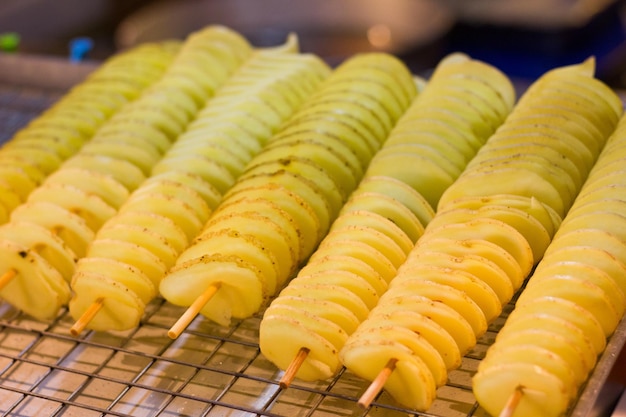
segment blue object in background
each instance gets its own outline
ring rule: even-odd
[[[593,55],[596,59],[596,75],[605,81],[612,80],[615,72],[621,72],[625,69],[626,59],[623,53],[626,42],[626,31],[619,12],[626,2],[620,1],[597,15],[584,26],[547,29],[538,29],[489,25],[458,24],[448,35],[447,51],[463,51],[475,58],[491,63],[512,77],[531,81],[552,68],[581,62]]]
[[[70,51],[69,54],[69,60],[72,62],[79,62],[85,59],[88,54],[93,48],[93,39],[86,37],[79,37],[71,40],[69,46]]]

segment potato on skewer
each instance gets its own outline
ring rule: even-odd
[[[161,293],[167,300],[180,300],[178,280],[185,274],[186,265],[200,267],[201,254],[223,253],[250,260],[259,255],[250,253],[241,254],[236,251],[242,244],[219,248],[212,244],[211,236],[231,230],[230,235],[246,241],[260,241],[277,273],[262,282],[261,293],[269,296],[282,287],[319,243],[360,179],[371,157],[384,141],[407,99],[391,92],[399,90],[404,83],[413,87],[410,73],[399,60],[388,55],[372,53],[354,57],[338,67],[304,104],[301,108],[251,161],[190,248],[181,254],[178,264],[161,283]],[[225,310],[222,289],[240,288],[239,284],[230,282],[237,277],[213,277],[205,274],[207,288],[213,280],[220,283],[220,289],[199,312],[216,320],[218,313],[228,318],[229,310]],[[328,285],[340,287],[340,283],[359,286],[361,277],[348,271],[337,271],[334,282]],[[239,301],[232,299],[227,302],[238,304],[253,298],[256,304],[248,303],[250,310],[258,311],[264,306],[265,298],[242,293]],[[306,286],[322,295],[324,286],[316,283],[316,271]],[[390,86],[372,75],[379,72],[378,68],[394,72],[394,77],[382,77]],[[376,303],[376,292],[370,288],[368,293],[370,306]],[[293,319],[281,322],[279,329],[298,324]],[[243,318],[242,309],[233,308],[233,318]],[[268,261],[258,264],[268,271]],[[357,305],[363,302],[355,295]],[[341,240],[352,239],[342,234]],[[396,243],[388,237],[391,246]],[[361,130],[350,128],[358,125]],[[306,314],[299,318],[304,322]]]
[[[179,42],[168,42],[159,44],[146,44],[111,57],[48,109],[20,130],[0,148],[0,184],[7,187],[2,192],[15,199],[15,204],[6,198],[0,198],[0,224],[9,221],[11,211],[26,200],[29,194],[41,184],[48,175],[60,167],[62,162],[74,155],[92,138],[93,134],[127,103],[135,99],[161,76],[180,48]]]
[[[513,104],[502,98],[511,94],[512,85],[503,75],[484,64],[461,54],[452,56],[440,64],[448,70],[437,72],[395,126],[385,143],[366,169],[364,178],[343,206],[330,230],[299,273],[271,304],[270,309],[297,288],[307,297],[331,302],[330,295],[306,293],[306,282],[312,280],[349,291],[350,297],[357,295],[368,309],[373,308],[371,294],[364,290],[374,288],[379,301],[416,242],[422,235],[426,226],[435,216],[434,209],[441,194],[461,172],[467,163],[509,112]],[[318,364],[313,368],[304,357],[302,371],[285,374],[280,385],[288,386],[292,377],[310,380],[330,378],[337,370],[337,353],[325,352],[327,367],[319,365],[321,352],[315,352],[316,347],[308,344],[308,339],[294,340],[285,332],[279,338],[278,325],[273,321],[280,321],[280,314],[264,315],[260,330],[261,351],[282,370],[291,369],[290,362],[299,351],[307,351]],[[391,335],[406,335],[406,330],[391,322],[385,327],[386,337],[376,336],[375,329],[371,329],[372,337],[360,351],[393,354],[394,347],[379,344]],[[431,332],[432,340],[446,340],[437,346],[450,348],[444,361],[448,366],[461,360],[459,350],[453,338],[439,326],[437,332]],[[439,357],[437,366],[432,360],[413,364],[424,371],[423,375],[440,384],[446,377],[446,368]],[[337,278],[336,269],[351,270],[361,277],[360,291],[345,280],[341,283]],[[479,307],[472,300],[461,298],[450,303],[465,301],[478,317],[471,323],[478,328],[486,328],[486,322]],[[445,117],[452,107],[457,108],[463,102],[467,110],[461,114],[456,125]],[[437,349],[420,349],[426,339],[406,338],[416,351],[437,353]],[[450,315],[440,314],[439,319],[450,329]],[[485,95],[497,99],[493,106],[483,104]],[[356,262],[370,265],[368,269],[355,269]],[[385,364],[390,357],[375,358],[377,362]],[[446,158],[443,152],[454,152],[454,159]],[[496,73],[500,74],[490,79],[482,78]],[[427,375],[434,370],[435,378]],[[472,333],[470,323],[465,323]],[[300,309],[307,311],[307,304]],[[400,317],[395,311],[391,316]],[[447,168],[440,169],[442,162]],[[430,387],[425,391],[434,392]]]
[[[119,284],[108,292],[109,297],[117,291],[135,310],[124,310],[124,316],[119,316],[116,308],[110,308],[107,297],[101,297],[96,291],[88,291],[90,279],[96,286],[100,282],[91,271],[85,271],[82,263],[78,265],[75,283],[80,286],[70,303],[70,311],[80,325],[87,321],[81,320],[82,314],[91,314],[88,306],[103,298],[99,311],[92,315],[85,327],[96,330],[128,329],[136,326],[143,314],[145,304],[154,298],[167,269],[190,278],[198,271],[215,266],[214,272],[241,267],[245,269],[238,277],[248,281],[252,275],[262,277],[261,295],[248,297],[246,302],[235,306],[236,314],[250,314],[257,304],[264,302],[267,292],[276,285],[276,276],[294,268],[301,238],[293,227],[294,219],[285,211],[272,211],[269,217],[260,214],[269,205],[277,206],[270,201],[252,197],[240,205],[219,205],[222,196],[242,173],[252,154],[262,147],[285,120],[325,77],[329,70],[323,62],[314,56],[287,52],[277,48],[275,52],[256,51],[216,93],[167,153],[152,169],[152,175],[133,192],[117,213],[97,233],[85,260],[97,260],[108,254],[117,262],[122,262],[137,271],[136,278],[143,283],[142,270],[145,266],[146,255],[136,260],[112,251],[109,245],[102,246],[101,242],[120,242],[143,248],[160,260],[163,268],[150,268],[151,291],[142,293],[136,291],[139,287],[111,273],[107,278]],[[217,242],[242,251],[239,262],[224,256],[208,257],[203,253],[197,257],[181,256],[192,242],[213,245]],[[214,297],[216,303],[233,304],[239,288],[233,289],[216,281],[214,288],[221,287]],[[270,90],[276,98],[291,95],[289,107],[284,107],[271,118],[267,114],[273,112],[272,102],[262,100]],[[209,241],[206,234],[199,236],[213,212],[219,206],[211,221],[220,221]],[[233,143],[245,143],[250,152],[234,153],[221,141],[226,137]],[[272,245],[284,249],[276,256],[263,263],[268,252],[261,249]],[[295,92],[284,85],[290,86],[301,77],[309,78],[309,84]],[[236,236],[229,231],[245,218],[251,226]],[[212,319],[223,323],[228,312],[221,309]],[[179,293],[172,301],[178,303],[194,302]],[[195,279],[188,278],[189,285],[195,285]],[[82,329],[76,326],[72,332],[79,333]],[[259,241],[261,250],[253,250]],[[122,291],[136,293],[128,297]],[[233,130],[236,125],[245,128]]]
[[[626,221],[624,206],[618,201],[625,201],[620,191],[625,182],[615,150],[624,144],[624,118],[622,117],[600,154],[581,190],[516,303],[515,308],[508,318],[473,379],[473,390],[480,404],[493,416],[504,410],[513,416],[533,414],[557,417],[564,414],[577,395],[606,345],[606,340],[613,332],[624,313],[624,297],[626,290],[623,271],[626,253],[622,239],[618,237]],[[556,357],[552,363],[543,362],[539,356],[513,357],[508,353],[514,350],[539,348],[547,350]],[[608,103],[615,103],[614,95],[601,86],[596,89],[587,88],[590,97],[600,97]],[[552,366],[557,361],[564,361],[572,372],[572,376]],[[567,83],[579,88],[585,84],[579,75]],[[518,396],[516,407],[507,408],[506,398]],[[614,113],[605,112],[605,118],[615,119]],[[521,395],[515,394],[517,387],[521,387]],[[549,396],[550,401],[540,401]]]
[[[20,213],[21,221],[32,225],[33,232],[39,226],[43,226],[54,225],[52,232],[60,238],[72,237],[67,246],[78,244],[76,238],[93,238],[93,234],[112,217],[125,202],[132,191],[146,179],[152,166],[160,159],[160,154],[152,144],[153,136],[162,146],[169,147],[176,140],[175,136],[194,116],[199,106],[188,107],[187,102],[180,100],[178,94],[170,94],[173,99],[169,100],[164,96],[171,91],[170,82],[179,78],[178,71],[179,66],[201,65],[201,61],[208,52],[203,52],[207,45],[216,44],[221,49],[231,49],[233,55],[242,57],[232,61],[230,66],[223,64],[223,69],[212,68],[217,84],[223,83],[230,73],[236,70],[239,62],[252,51],[246,40],[236,33],[221,27],[210,27],[191,35],[181,46],[171,64],[159,72],[162,76],[134,100],[129,102],[109,119],[95,134],[94,140],[65,162],[61,168],[30,193],[26,205],[31,207],[29,214]],[[41,319],[51,319],[50,311],[41,311],[36,303],[16,304],[17,300],[27,300],[6,287],[0,291],[0,296],[28,314]],[[119,132],[130,126],[141,126],[134,132],[142,132],[142,143],[136,152],[127,144],[116,139],[112,132]],[[53,222],[49,216],[43,216],[40,223],[32,208],[51,204],[71,214]],[[198,86],[194,89],[194,96],[206,101],[213,93]],[[59,271],[69,289],[73,271],[65,269]],[[18,274],[13,279],[28,282],[38,278],[37,274],[30,276]],[[46,247],[34,245],[28,249],[44,255]],[[84,241],[80,253],[84,254],[90,241]],[[123,233],[136,235],[136,229],[124,230]],[[55,295],[41,292],[40,297],[55,297]],[[84,224],[92,233],[81,233]],[[163,196],[172,199],[169,189]],[[98,286],[104,280],[97,278]],[[133,88],[126,93],[131,97]],[[13,222],[1,227],[11,227]],[[69,222],[78,222],[74,225],[68,225]],[[197,83],[190,77],[189,82]],[[81,288],[87,288],[84,282]],[[17,285],[13,289],[23,288]],[[107,77],[102,82],[109,82]],[[115,230],[120,233],[121,227]],[[83,175],[86,170],[90,174]],[[66,233],[65,227],[71,231]]]
[[[488,324],[498,316],[504,304],[509,301],[548,249],[561,228],[568,228],[562,218],[571,206],[617,119],[618,109],[607,104],[600,95],[593,96],[597,106],[587,106],[583,112],[568,89],[551,87],[553,82],[567,78],[573,68],[556,69],[536,86],[530,88],[501,127],[497,129],[455,182],[443,191],[434,217],[380,300],[377,309],[385,306],[389,296],[424,295],[434,301],[447,301],[471,326],[476,338],[485,332]],[[481,393],[481,400],[502,407],[509,395],[520,384],[523,392],[530,387],[514,382],[525,379],[535,385],[526,400],[524,393],[519,398],[520,411],[530,409],[530,402],[539,408],[539,399],[558,394],[556,409],[566,402],[573,391],[570,385],[575,379],[563,361],[555,360],[549,369],[535,372],[532,364],[523,357],[535,348],[508,348],[501,351],[506,359],[496,359],[488,355],[485,372],[475,380],[490,393]],[[532,280],[517,302],[521,305],[536,295],[560,288],[565,290],[554,295],[580,302],[583,297],[582,285],[574,286],[574,267],[562,265],[551,270],[563,275],[539,280],[532,284]],[[567,160],[568,153],[558,151],[563,146],[552,139],[540,144],[533,140],[526,145],[525,138],[531,137],[536,120],[542,120],[538,136],[548,131],[562,139],[572,141],[592,155],[588,162],[581,159]],[[375,325],[377,317],[371,315],[351,336],[341,353],[345,366],[373,379],[377,372],[355,362],[350,350]],[[603,311],[596,317],[605,330],[615,324],[615,311],[621,311],[624,305],[621,294],[606,298]],[[592,283],[599,289],[618,288],[605,280],[603,274],[589,272],[589,278],[585,280],[588,288]],[[466,254],[481,257],[498,266],[489,273],[463,258]],[[388,392],[401,403],[414,408],[417,404],[404,397],[402,389],[389,385]],[[534,320],[554,324],[538,316],[526,321],[514,319],[520,331],[532,328]],[[546,365],[554,352],[537,349],[537,363]],[[582,350],[588,363],[593,361],[594,348],[588,343]],[[600,300],[599,291],[588,294],[587,306]],[[587,72],[587,88],[602,84]],[[497,388],[490,378],[497,378],[507,395],[496,394]],[[571,343],[583,342],[585,338],[581,330],[576,338],[572,336]],[[584,63],[576,67],[584,73],[589,63]],[[483,241],[482,246],[471,246],[470,241]],[[506,371],[520,371],[519,379]],[[458,113],[468,118],[470,108]],[[495,408],[491,406],[488,411],[494,415]],[[517,362],[506,365],[508,358]],[[541,380],[544,371],[549,376]],[[572,285],[565,284],[571,277]]]

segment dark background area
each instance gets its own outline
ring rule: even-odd
[[[238,30],[258,46],[281,43],[288,32],[296,32],[300,38],[302,50],[319,54],[333,64],[354,53],[373,48],[361,38],[366,31],[359,26],[370,18],[363,11],[372,0],[354,6],[355,2],[344,0],[283,2],[286,6],[280,8],[280,2],[258,0],[1,0],[0,5],[0,34],[17,33],[20,40],[15,53],[62,56],[69,56],[69,45],[72,39],[85,36],[92,40],[93,46],[86,59],[102,60],[119,50],[138,42],[170,37],[180,37],[207,24],[220,23]],[[403,43],[386,49],[402,58],[417,74],[426,74],[446,54],[453,51],[462,51],[493,64],[512,77],[529,80],[554,67],[579,62],[592,55],[597,58],[597,76],[616,88],[624,88],[626,84],[626,9],[624,0],[591,0],[545,1],[519,0],[517,4],[543,3],[545,10],[533,10],[529,7],[516,9],[514,0],[499,0],[498,13],[488,14],[480,11],[494,9],[488,0],[393,1],[379,0],[377,7],[402,8],[390,21],[402,28]],[[551,10],[557,6],[573,9],[580,5],[576,21],[568,20],[568,11]],[[551,20],[542,16],[558,16]],[[304,20],[309,15],[310,23]]]

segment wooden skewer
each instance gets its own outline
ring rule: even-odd
[[[361,408],[365,409],[369,407],[377,395],[379,394],[387,380],[395,368],[396,364],[398,360],[395,358],[391,358],[377,376],[372,382],[367,389],[359,399],[358,404]]]
[[[0,276],[0,289],[4,288],[17,274],[18,272],[14,269],[9,269],[9,270],[4,273],[4,274]]]
[[[78,336],[82,332],[103,306],[104,302],[104,298],[100,297],[95,300],[90,306],[73,325],[70,329],[70,333],[74,336]]]
[[[177,321],[169,330],[167,334],[172,339],[176,339],[188,326],[199,313],[202,308],[206,305],[219,289],[221,285],[220,283],[213,283],[194,301]]]
[[[523,395],[523,386],[518,386],[510,396],[504,408],[498,417],[510,417],[514,414],[515,410],[521,399]]]
[[[283,389],[287,389],[290,385],[298,371],[308,355],[311,349],[302,346],[299,350],[296,356],[292,361],[279,382],[279,386]]]

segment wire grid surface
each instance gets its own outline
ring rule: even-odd
[[[356,402],[368,384],[349,372],[341,372],[334,380],[315,383],[294,382],[286,391],[279,388],[280,372],[259,353],[258,342],[259,315],[225,328],[198,317],[177,340],[168,339],[167,332],[184,310],[157,298],[148,307],[144,319],[137,328],[127,332],[87,332],[76,338],[68,332],[74,321],[66,310],[61,311],[56,319],[46,323],[33,320],[16,311],[8,304],[0,302],[0,414],[14,416],[130,416],[137,417],[170,416],[264,416],[272,417],[379,416],[483,417],[487,415],[475,404],[471,389],[471,377],[511,308],[510,304],[465,358],[460,368],[450,372],[448,384],[438,389],[438,397],[428,413],[417,413],[400,408],[384,391],[367,411],[359,408]],[[0,143],[10,138],[12,134],[61,96],[63,91],[0,84]]]

